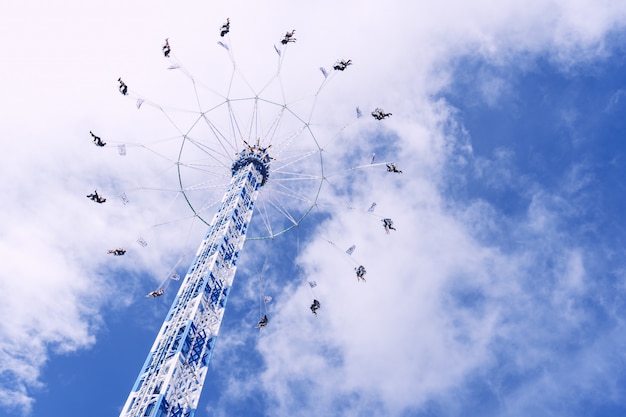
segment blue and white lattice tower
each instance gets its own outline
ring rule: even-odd
[[[258,145],[246,146],[232,165],[232,178],[227,190],[191,265],[119,417],[190,417],[194,415],[208,369],[208,365],[224,312],[226,302],[235,274],[238,256],[244,244],[248,227],[259,190],[268,181],[270,160],[267,149]]]
[[[193,417],[197,407],[237,266],[237,261],[245,241],[253,239],[271,239],[297,226],[317,206],[322,184],[329,180],[324,171],[324,153],[338,141],[337,127],[319,123],[313,118],[315,106],[340,112],[336,103],[320,103],[320,92],[338,71],[326,72],[319,88],[311,96],[303,96],[300,90],[301,76],[291,82],[283,77],[281,70],[287,45],[276,49],[278,62],[277,70],[259,91],[254,89],[235,63],[232,50],[220,42],[232,62],[232,70],[222,92],[212,89],[202,90],[203,84],[195,81],[190,72],[170,55],[171,68],[192,82],[196,108],[180,110],[178,106],[162,107],[129,89],[123,96],[136,102],[139,109],[156,109],[174,128],[178,135],[165,140],[181,141],[175,166],[178,173],[177,197],[182,195],[193,212],[193,216],[208,225],[208,230],[200,245],[119,417]],[[312,124],[325,131],[328,138],[322,145],[313,131]],[[175,160],[150,148],[166,162]],[[296,92],[288,94],[286,86],[296,86]],[[173,112],[180,112],[182,122],[178,123]],[[251,223],[254,208],[255,221]]]

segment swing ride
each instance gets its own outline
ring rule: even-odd
[[[246,82],[242,89],[231,88],[236,81],[244,78],[240,73],[229,44],[230,22],[228,18],[217,33],[224,40],[217,42],[227,53],[233,67],[226,92],[204,91],[202,83],[196,80],[177,57],[168,37],[162,48],[163,57],[169,61],[169,70],[175,70],[190,81],[197,99],[197,108],[184,110],[184,122],[176,122],[178,109],[162,106],[141,95],[118,77],[118,90],[126,98],[134,101],[137,109],[151,108],[165,115],[177,134],[170,139],[179,143],[175,165],[179,187],[177,191],[191,210],[194,218],[204,223],[208,229],[183,280],[145,362],[121,412],[120,417],[191,417],[195,413],[243,246],[246,241],[273,239],[298,226],[317,207],[321,189],[334,174],[325,173],[324,150],[337,137],[322,140],[313,129],[313,110],[319,94],[337,72],[344,72],[352,60],[338,60],[329,76],[326,72],[307,112],[297,111],[284,90],[281,69],[287,48],[296,42],[295,30],[287,31],[274,46],[278,61],[276,76],[258,90]],[[146,298],[158,298],[165,294],[172,281],[178,278],[176,272],[183,255],[156,288],[147,294]],[[355,263],[354,270],[358,281],[365,282],[366,268],[352,257],[356,245],[341,251]],[[265,306],[271,298],[263,294],[261,316],[256,327],[263,330],[270,322]],[[317,283],[309,283],[313,298],[310,310],[316,318],[322,305],[313,291]],[[348,170],[388,166],[373,159],[370,163],[348,168]],[[127,144],[107,138],[108,143],[117,144],[120,155],[126,155]],[[378,108],[371,114],[380,121],[392,115]],[[95,145],[101,148],[107,144],[90,132]],[[107,201],[95,192],[88,198],[100,203]],[[384,218],[385,230],[394,229],[392,219]],[[118,193],[123,205],[128,203],[126,192]],[[136,241],[143,248],[148,242],[141,237]],[[364,213],[379,217],[372,213],[376,202]],[[357,120],[361,114],[357,107]],[[247,89],[247,95],[239,95]]]

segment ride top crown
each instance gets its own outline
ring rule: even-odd
[[[270,162],[271,158],[267,152],[269,147],[265,148],[258,145],[249,145],[246,143],[248,149],[244,149],[239,155],[238,159],[232,164],[231,171],[233,176],[242,168],[250,164],[254,164],[255,166],[262,175],[261,186],[265,184],[269,176]]]

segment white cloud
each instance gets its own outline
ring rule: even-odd
[[[614,111],[619,107],[623,97],[626,95],[626,90],[622,89],[619,89],[613,93],[610,98],[608,103],[605,108],[605,111],[610,112]]]
[[[501,189],[509,187],[513,185],[513,180],[516,173],[512,171],[514,158],[514,152],[508,149],[503,148],[499,148],[493,151],[493,159],[489,159],[481,157],[477,157],[475,162],[476,176],[484,185],[497,189]]]

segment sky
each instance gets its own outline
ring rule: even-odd
[[[398,1],[319,1],[312,3],[236,0],[229,2],[65,1],[59,4],[33,0],[0,4],[3,50],[1,110],[0,203],[0,416],[118,416],[181,282],[164,280],[172,269],[183,275],[206,228],[179,196],[176,170],[180,136],[172,135],[169,117],[177,114],[176,126],[188,129],[189,120],[170,109],[195,108],[199,89],[202,100],[227,90],[234,63],[238,79],[231,97],[251,98],[269,79],[282,83],[290,109],[311,116],[311,129],[321,145],[325,177],[316,207],[296,228],[274,239],[249,240],[244,247],[196,416],[395,416],[616,416],[626,414],[626,374],[624,221],[626,160],[626,3],[615,1]],[[185,66],[170,71],[160,48],[168,37],[175,60]],[[324,79],[320,66],[329,69],[337,59],[352,59],[353,65]],[[294,29],[296,37],[279,58],[274,49],[284,32]],[[383,165],[369,164],[374,153],[378,162],[395,161],[403,173],[390,174]],[[84,197],[97,188],[109,200],[101,206]],[[368,115],[377,106],[393,114],[380,122]],[[168,286],[163,297],[149,300],[145,294],[162,284]],[[228,16],[232,24],[228,38],[220,38],[218,30]],[[254,326],[264,311],[271,321],[261,332]],[[117,91],[119,76],[130,86],[130,98]],[[356,265],[365,265],[367,283],[356,281]],[[397,230],[384,233],[381,218],[392,218]],[[103,148],[93,146],[90,130],[109,143]],[[313,297],[322,303],[317,318],[308,310]],[[129,249],[123,258],[106,253],[118,245]],[[261,215],[252,218],[257,230],[262,230]],[[118,144],[126,144],[126,156],[118,155]],[[258,301],[265,296],[273,298],[264,308]],[[135,98],[147,99],[138,110]],[[120,203],[124,191],[130,204]]]

